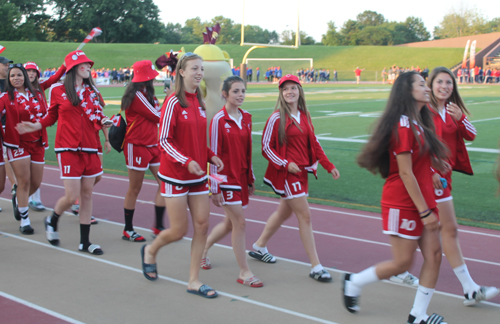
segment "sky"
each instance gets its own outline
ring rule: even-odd
[[[257,25],[264,29],[275,30],[280,34],[283,30],[291,29],[296,30],[297,12],[300,7],[300,29],[320,43],[322,35],[326,33],[328,21],[333,20],[336,26],[340,27],[349,19],[355,20],[357,15],[366,10],[375,11],[383,15],[387,20],[401,22],[411,15],[422,19],[427,30],[432,34],[434,27],[439,25],[442,19],[452,8],[459,9],[463,7],[471,9],[475,8],[489,20],[500,16],[500,1],[446,0],[422,0],[410,2],[398,0],[354,0],[350,1],[320,0],[205,0],[189,0],[184,3],[189,7],[184,9],[183,1],[177,1],[175,6],[170,1],[158,0],[153,0],[161,10],[160,17],[164,23],[170,22],[184,24],[186,20],[199,16],[202,21],[208,21],[219,15],[232,19],[235,23],[241,23],[244,16],[244,24]],[[243,17],[243,7],[245,12]]]

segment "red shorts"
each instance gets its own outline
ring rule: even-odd
[[[436,202],[440,203],[446,201],[452,200],[453,198],[451,194],[452,187],[451,184],[452,180],[451,179],[451,172],[448,176],[444,176],[447,182],[447,187],[444,189],[434,189],[435,197]]]
[[[382,206],[383,234],[395,235],[407,239],[417,240],[421,237],[424,226],[417,210],[412,210],[396,209]],[[431,210],[439,217],[437,207]]]
[[[45,148],[40,141],[31,142],[21,141],[18,149],[7,148],[7,157],[10,162],[27,158],[31,158],[31,162],[38,164],[44,164],[45,162],[44,158],[45,154]]]
[[[57,157],[61,173],[60,178],[63,179],[80,179],[83,177],[96,177],[103,174],[102,164],[98,155],[94,153],[76,152],[70,151],[66,151],[57,154]]]
[[[186,195],[200,195],[209,193],[209,189],[208,182],[202,184],[190,186],[178,186],[167,183],[162,181],[161,184],[161,196],[170,198],[173,197],[178,197]]]
[[[220,187],[223,199],[223,205],[232,205],[241,204],[244,208],[248,206],[249,200],[249,196],[248,183],[247,179],[248,175],[246,172],[241,175],[240,183],[241,185],[241,190],[237,190],[226,188]]]
[[[145,171],[151,166],[160,166],[160,158],[161,154],[160,149],[156,146],[147,147],[130,143],[125,143],[123,148],[123,152],[125,157],[127,168],[141,171]]]
[[[304,196],[308,197],[308,173],[304,167],[300,167],[302,171],[296,174],[288,173],[285,182],[285,195],[280,195],[284,199],[291,199],[300,197]]]

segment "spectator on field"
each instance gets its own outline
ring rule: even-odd
[[[356,83],[359,84],[360,82],[360,78],[361,72],[365,70],[366,69],[360,69],[358,66],[353,72],[355,73],[356,79]]]
[[[248,82],[252,82],[252,76],[253,72],[251,67],[250,66],[247,70],[247,78]]]
[[[388,76],[388,73],[386,67],[384,67],[381,73],[382,81],[383,84],[385,84],[387,76]]]
[[[260,72],[260,70],[258,66],[256,69],[256,78],[257,82],[259,82]]]
[[[336,69],[334,69],[333,76],[333,81],[338,81],[338,74]]]

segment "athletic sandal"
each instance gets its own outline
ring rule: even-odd
[[[347,282],[351,280],[350,279],[351,273],[343,273],[345,274],[341,274],[342,290],[343,294],[343,299],[345,308],[351,313],[355,313],[359,311],[360,309],[359,305],[358,304],[359,300],[359,296],[355,297],[351,296],[347,296],[345,292]]]
[[[466,300],[462,303],[466,306],[471,306],[483,301],[489,300],[499,294],[499,289],[495,287],[491,287],[481,286],[480,289],[472,294],[472,298],[469,298],[468,294],[464,294]]]
[[[44,222],[46,233],[46,237],[50,244],[54,246],[59,246],[60,242],[59,237],[59,233],[56,231],[54,231],[54,228],[50,225],[48,221],[48,217],[46,217],[44,218]]]
[[[156,238],[156,237],[159,233],[165,229],[165,228],[162,227],[160,228],[153,227],[152,230],[153,234],[152,232],[152,237],[155,238]]]
[[[19,221],[21,220],[21,216],[19,211],[17,202],[16,201],[16,191],[14,191],[14,194],[12,196],[12,201],[14,216],[17,221]],[[16,189],[17,189],[17,185],[14,185]]]
[[[422,320],[418,323],[416,321],[415,323],[416,317],[410,314],[408,318],[407,324],[448,324],[442,320],[444,320],[444,318],[443,317],[435,313],[428,317],[428,318],[426,321]]]
[[[211,260],[207,257],[208,258],[203,258],[201,259],[201,263],[200,265],[201,269],[206,270],[208,270],[212,268],[210,261]]]
[[[268,253],[263,254],[259,251],[251,251],[247,254],[251,257],[264,262],[267,263],[276,263],[276,259],[272,254]]]
[[[263,282],[254,275],[254,276],[244,279],[239,278],[236,280],[237,282],[246,286],[255,288],[262,287],[263,287]]]
[[[80,244],[79,247],[79,251],[83,252],[87,252],[94,255],[102,255],[103,253],[103,251],[100,246],[95,244],[91,244],[85,249],[83,248],[83,244]]]
[[[125,240],[135,242],[144,242],[146,241],[144,237],[136,232],[134,231],[123,231],[123,234],[122,239]]]
[[[409,286],[417,288],[419,284],[419,279],[407,271],[406,273],[400,274],[396,276],[391,276],[389,280],[392,282]]]
[[[142,268],[143,274],[145,278],[151,281],[155,281],[158,277],[157,268],[156,262],[155,264],[146,264],[144,261],[145,248],[147,244],[144,244],[141,248],[141,256]],[[148,273],[154,273],[156,277],[149,276]]]
[[[98,224],[98,220],[93,216],[91,216],[91,225],[95,225]]]
[[[309,275],[311,278],[320,282],[331,282],[332,280],[332,278],[328,271],[325,269],[323,269],[318,272],[311,272]]]
[[[205,284],[204,284],[197,290],[195,290],[187,289],[187,292],[193,294],[201,296],[205,298],[214,298],[218,296],[218,294],[214,289],[209,286]],[[208,295],[209,291],[210,292],[214,290],[214,294],[212,295]]]

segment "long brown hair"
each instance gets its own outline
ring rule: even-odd
[[[279,145],[282,146],[286,143],[286,121],[288,117],[301,132],[303,132],[299,125],[291,115],[291,108],[285,100],[283,94],[283,88],[282,85],[279,89],[279,96],[277,102],[275,106],[275,111],[279,111],[280,115],[280,122],[278,131]],[[298,105],[299,109],[303,111],[307,115],[309,123],[309,128],[310,126],[312,130],[312,123],[310,115],[308,111],[305,99],[305,95],[302,86],[294,82],[298,88],[299,92],[299,96]],[[284,83],[289,82],[288,80]]]
[[[185,70],[187,62],[193,60],[198,59],[203,62],[203,59],[198,55],[190,52],[183,55],[179,60],[176,67],[175,88],[175,95],[177,98],[181,107],[185,108],[189,106],[186,100],[185,92],[184,77],[180,73],[180,69]],[[197,86],[196,93],[199,103],[203,110],[205,110],[205,104],[203,100],[201,88]]]
[[[10,100],[14,100],[15,99],[14,94],[15,87],[11,85],[10,77],[10,73],[12,69],[19,69],[22,73],[24,77],[24,82],[23,86],[28,89],[31,93],[33,95],[36,97],[36,94],[27,74],[27,72],[22,65],[20,66],[16,65],[11,68],[8,69],[7,80],[5,88],[5,91],[8,92]]]
[[[65,88],[65,92],[69,101],[71,102],[73,106],[78,106],[81,101],[76,91],[76,85],[75,85],[77,69],[78,65],[66,72],[66,76],[63,83]],[[82,82],[90,86],[95,90],[97,89],[89,71],[89,78],[84,78]],[[101,96],[97,96],[102,107],[104,107],[104,103],[102,100]]]
[[[434,161],[440,163],[447,158],[448,150],[440,141],[435,133],[435,131],[432,114],[427,105],[423,105],[419,113],[416,107],[416,102],[412,94],[413,84],[418,73],[411,71],[401,74],[395,81],[384,112],[377,122],[375,129],[369,141],[365,146],[357,159],[358,166],[365,168],[373,174],[380,173],[383,178],[387,178],[389,174],[390,148],[392,137],[395,136],[397,141],[397,126],[402,115],[408,116],[410,127],[417,140],[421,153],[429,152]],[[414,120],[423,128],[424,143],[422,143],[415,127]]]
[[[451,78],[453,83],[453,90],[451,95],[448,100],[458,105],[462,112],[470,115],[470,113],[466,107],[464,102],[459,94],[457,84],[454,75],[448,68],[440,66],[442,67],[436,67],[431,73],[428,78],[427,83],[430,89],[431,87],[430,102],[431,105],[438,113],[437,100],[432,90],[432,85],[435,79],[440,73],[444,73],[448,74]]]
[[[154,102],[154,96],[155,92],[153,84],[154,80],[150,80],[143,82],[130,82],[127,86],[121,101],[121,110],[124,111],[129,108],[129,107],[136,95],[136,92],[141,90],[145,88],[146,92],[145,96],[149,103],[154,107],[155,103]]]

